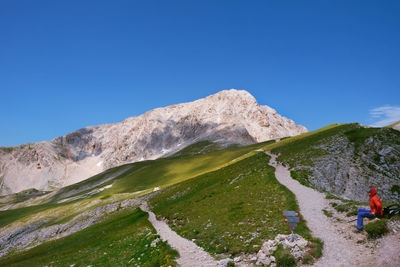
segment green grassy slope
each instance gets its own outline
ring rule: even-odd
[[[157,160],[140,162],[120,166],[107,171],[106,172],[88,179],[80,183],[69,186],[62,189],[65,192],[76,190],[84,185],[91,189],[78,194],[86,193],[94,188],[89,185],[94,184],[104,176],[120,170],[128,166],[130,169],[111,180],[95,187],[96,188],[104,187],[106,185],[113,184],[111,188],[103,191],[97,195],[103,196],[108,194],[129,193],[150,189],[157,187],[163,187],[195,177],[203,173],[216,169],[245,154],[255,149],[262,147],[270,142],[266,142],[244,147],[231,147],[223,150],[219,150],[204,154],[193,154],[193,151],[204,148],[210,144],[205,141],[184,149],[180,154],[171,157],[158,159]]]
[[[223,149],[223,148],[220,144],[212,142],[205,140],[206,141],[201,141],[194,144],[188,146],[168,157],[171,157],[186,156],[193,155],[204,154],[217,151]]]
[[[284,217],[280,214],[284,210],[299,210],[294,195],[285,187],[278,183],[274,175],[274,168],[268,165],[269,157],[261,151],[236,163],[215,171],[200,176],[194,179],[183,182],[168,188],[151,199],[150,203],[155,213],[168,219],[170,227],[187,239],[195,239],[197,244],[213,254],[227,254],[236,255],[242,253],[253,253],[258,251],[260,246],[265,240],[272,239],[279,233],[289,233],[288,225],[283,222]],[[310,239],[312,239],[304,222],[294,231]]]
[[[128,164],[113,168],[86,180],[63,188],[50,198],[41,204],[4,211],[0,211],[0,227],[20,219],[29,220],[30,216],[37,215],[38,211],[44,214],[41,218],[49,217],[58,220],[67,213],[61,210],[68,210],[68,218],[80,213],[84,210],[79,209],[74,212],[72,207],[81,201],[85,202],[97,200],[103,202],[90,208],[94,208],[98,206],[126,198],[137,197],[150,192],[156,187],[163,188],[197,176],[219,168],[240,157],[245,157],[246,154],[269,143],[265,142],[249,146],[241,147],[233,147],[204,154],[191,155],[186,153],[180,156]],[[90,194],[94,190],[102,188],[112,185],[112,187]],[[60,203],[59,201],[68,199],[72,200]],[[55,210],[61,211],[58,214]]]
[[[280,154],[277,160],[292,167],[296,165],[313,165],[312,158],[318,156],[325,154],[325,151],[314,147],[322,143],[327,139],[338,134],[342,134],[355,128],[355,125],[349,124],[334,124],[327,126],[320,129],[293,137],[288,138],[277,143],[265,147],[265,149],[271,150],[272,153],[276,154]]]
[[[88,180],[65,188],[48,198],[44,204],[0,212],[0,225],[6,225],[12,222],[22,222],[26,224],[46,218],[52,218],[48,225],[68,221],[74,216],[90,209],[126,198],[134,198],[153,191],[153,187],[162,187],[162,191],[149,200],[156,215],[168,218],[170,226],[181,235],[189,239],[196,239],[196,243],[211,253],[217,255],[226,254],[255,253],[266,239],[272,239],[279,233],[289,233],[288,225],[283,222],[282,210],[298,210],[295,196],[275,179],[274,168],[268,165],[269,157],[263,153],[255,150],[273,144],[268,142],[244,147],[230,147],[222,150],[218,149],[205,154],[198,153],[199,146],[208,147],[206,143],[186,149],[183,153],[167,158],[130,164],[111,169]],[[103,222],[61,239],[48,242],[22,253],[0,260],[0,265],[30,266],[45,265],[63,266],[92,264],[106,266],[126,266],[134,263],[143,266],[159,266],[164,263],[174,265],[173,258],[175,254],[165,244],[153,249],[149,245],[156,237],[145,216],[139,209],[132,213],[124,212],[113,214]],[[313,241],[314,246],[319,248],[313,255],[317,257],[321,247],[319,243],[312,238],[304,222],[294,231]],[[92,192],[100,187],[105,190]],[[113,186],[104,189],[107,184]],[[153,235],[145,236],[151,231]],[[71,201],[59,202],[70,199]]]
[[[0,266],[70,266],[74,264],[77,266],[149,266],[176,266],[174,259],[178,256],[177,252],[170,247],[167,243],[160,240],[153,248],[151,243],[159,237],[155,230],[147,219],[148,214],[138,209],[121,212],[113,215],[103,222],[97,224],[64,238],[48,242],[22,253],[0,259]]]
[[[16,204],[24,202],[36,197],[45,195],[49,193],[44,191],[39,191],[35,189],[29,189],[20,192],[4,196],[0,196],[0,207],[7,206],[5,205],[12,204]]]

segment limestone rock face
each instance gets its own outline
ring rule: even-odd
[[[35,188],[41,190],[49,190],[81,181],[111,167],[133,162],[158,158],[167,155],[199,141],[206,140],[224,143],[233,143],[245,145],[277,138],[296,135],[308,131],[305,127],[297,125],[291,120],[279,115],[273,108],[259,105],[254,97],[246,91],[232,89],[222,91],[218,93],[197,101],[169,106],[152,110],[140,116],[132,117],[118,123],[86,127],[52,140],[7,148],[0,148],[0,194],[7,194],[21,191],[30,188]]]
[[[295,159],[307,158],[308,162],[297,160],[292,161],[291,170],[296,171],[304,171],[308,173],[308,180],[317,190],[329,192],[340,197],[362,202],[369,202],[369,198],[365,191],[369,186],[373,186],[378,191],[378,195],[383,202],[396,203],[400,202],[400,134],[392,129],[384,128],[375,128],[373,135],[363,138],[358,137],[366,132],[361,130],[355,140],[347,133],[355,132],[359,129],[369,129],[359,125],[353,124],[353,127],[344,127],[336,135],[327,136],[317,141],[308,143],[310,150],[306,151],[299,151],[291,156]]]

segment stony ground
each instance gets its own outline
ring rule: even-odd
[[[327,219],[334,225],[341,237],[346,239],[354,246],[361,250],[364,250],[370,254],[370,261],[367,266],[378,266],[385,267],[400,266],[400,255],[399,251],[400,247],[400,221],[392,220],[388,222],[389,233],[383,237],[375,240],[367,238],[367,232],[355,233],[352,232],[356,224],[354,220],[358,217],[356,215],[349,217],[345,213],[338,212],[332,207],[331,203],[339,203],[335,200],[326,200],[329,205],[324,208],[333,215]],[[366,219],[364,219],[364,226],[370,222]],[[360,207],[361,208],[369,208],[368,206]]]

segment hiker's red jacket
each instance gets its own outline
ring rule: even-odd
[[[382,204],[380,199],[376,196],[376,189],[372,187],[370,187],[371,191],[370,196],[370,207],[371,213],[375,214],[376,216],[381,217],[383,216]]]

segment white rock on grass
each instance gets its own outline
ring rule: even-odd
[[[154,240],[153,240],[151,244],[151,247],[156,247],[158,242],[161,240],[158,238]]]
[[[238,262],[242,260],[242,256],[239,256],[234,258],[234,262]]]
[[[219,265],[222,266],[228,266],[226,265],[230,262],[233,262],[233,260],[229,258],[225,258],[227,259],[223,259],[219,261]]]

